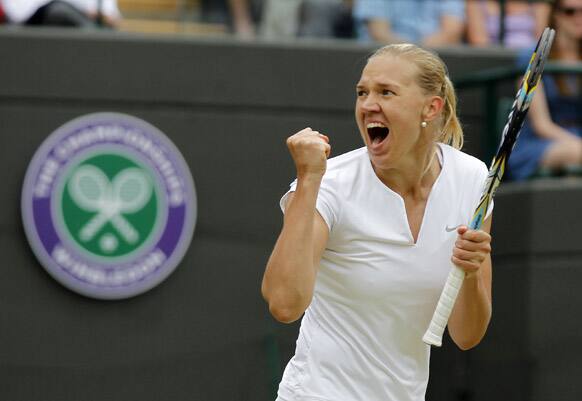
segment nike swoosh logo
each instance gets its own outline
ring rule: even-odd
[[[447,233],[448,232],[452,232],[456,230],[457,228],[461,226],[462,225],[453,226],[455,227],[450,227],[447,225],[445,229]]]

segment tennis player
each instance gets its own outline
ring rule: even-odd
[[[486,331],[491,314],[490,213],[481,231],[472,231],[462,224],[470,221],[487,175],[487,168],[481,161],[460,151],[463,135],[456,113],[456,97],[442,60],[432,53],[410,44],[384,46],[370,57],[356,86],[355,118],[365,146],[328,160],[331,147],[328,137],[308,127],[288,138],[287,144],[297,170],[297,178],[280,201],[284,214],[283,228],[268,262],[262,284],[262,292],[274,317],[281,322],[292,322],[303,316],[295,354],[286,367],[278,393],[277,401],[424,401],[429,374],[430,347],[422,342],[452,262],[467,273],[448,325],[450,336],[461,349],[468,349],[479,343]]]

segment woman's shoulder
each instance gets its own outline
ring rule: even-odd
[[[477,200],[481,195],[485,183],[488,176],[488,169],[485,163],[476,157],[444,144],[443,151],[446,152],[445,159],[445,167],[444,171],[446,170],[445,178],[455,194],[471,203]]]
[[[363,161],[368,159],[367,151],[366,147],[361,147],[334,157],[333,157],[328,160],[327,169],[328,172],[341,171],[345,169],[358,164]]]
[[[322,185],[334,187],[339,190],[343,188],[351,187],[352,184],[360,179],[365,167],[365,163],[369,163],[369,159],[366,147],[362,147],[330,158],[327,163],[326,172],[323,179]]]
[[[441,144],[441,148],[443,152],[443,156],[445,160],[445,163],[449,163],[453,165],[453,171],[460,173],[467,173],[471,174],[487,172],[487,166],[482,160],[465,152],[445,144]]]

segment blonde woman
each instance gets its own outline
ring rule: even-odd
[[[479,343],[486,331],[491,314],[490,214],[482,231],[474,231],[461,224],[469,221],[487,174],[487,168],[483,163],[459,150],[463,141],[461,128],[457,119],[455,94],[443,63],[436,55],[411,44],[385,46],[370,57],[356,86],[355,118],[365,146],[328,160],[333,139],[308,127],[288,138],[287,144],[297,170],[297,178],[281,200],[285,223],[266,266],[261,290],[274,317],[281,322],[292,322],[303,317],[295,354],[285,370],[278,394],[278,401],[357,401],[423,401],[428,381],[430,348],[422,342],[422,336],[428,325],[452,262],[464,270],[467,274],[449,323],[449,333],[460,349],[468,349]]]

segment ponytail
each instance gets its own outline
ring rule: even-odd
[[[463,145],[463,131],[458,118],[456,109],[457,103],[457,99],[453,85],[449,77],[445,75],[442,94],[445,101],[443,113],[443,125],[440,133],[437,139],[437,141],[448,144],[457,149],[461,149]]]

